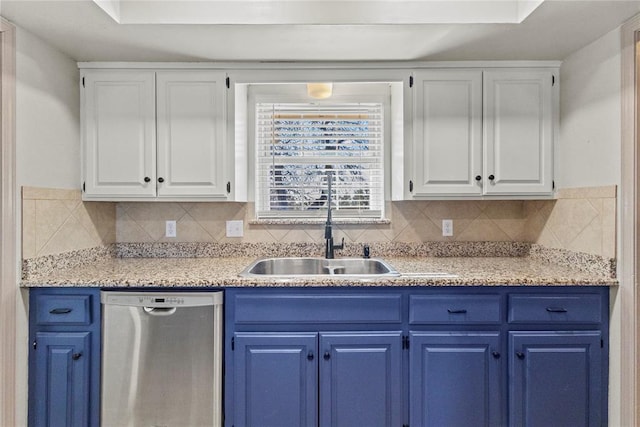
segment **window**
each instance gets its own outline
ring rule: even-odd
[[[262,99],[255,101],[255,117],[256,181],[255,194],[257,219],[310,219],[327,217],[328,180],[332,179],[332,213],[335,219],[382,219],[384,214],[385,129],[384,102],[353,102],[364,97],[353,97],[347,100],[343,98],[319,102],[305,100],[301,102],[266,102]]]

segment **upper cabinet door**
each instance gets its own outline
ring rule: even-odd
[[[414,73],[414,117],[413,174],[414,178],[412,195],[416,196],[425,195],[482,195],[482,70],[425,70]]]
[[[158,196],[180,196],[227,197],[227,187],[224,170],[228,153],[225,142],[226,102],[225,103],[226,89],[225,82],[226,76],[225,72],[187,70],[189,71],[157,71],[158,167]]]
[[[553,189],[552,176],[552,147],[555,118],[553,88],[554,77],[552,70],[493,70],[484,72],[484,125],[485,153],[484,174],[488,180],[485,185],[485,194],[551,194]]]
[[[87,196],[118,196],[135,197],[154,196],[156,191],[155,154],[156,129],[155,124],[155,76],[153,71],[135,70],[84,70],[83,75],[83,144],[85,192]]]

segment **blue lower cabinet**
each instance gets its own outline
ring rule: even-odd
[[[411,426],[433,427],[503,426],[501,407],[504,394],[501,389],[504,359],[501,353],[501,340],[499,332],[410,332],[409,394]]]
[[[509,333],[510,393],[509,417],[511,426],[544,427],[586,426],[593,427],[606,424],[602,417],[603,387],[602,336],[600,331],[518,331]]]
[[[356,426],[379,427],[393,427],[402,425],[402,338],[401,332],[366,332],[320,333],[320,350],[321,354],[320,367],[320,427],[351,427]]]
[[[261,333],[236,333],[234,340],[235,388],[234,411],[236,426],[257,427],[272,427],[295,426],[308,427],[317,426],[317,380],[318,376],[317,333],[273,333],[263,332]]]
[[[34,352],[36,369],[33,393],[36,399],[34,418],[34,425],[41,426],[89,426],[89,402],[86,398],[89,394],[89,361],[91,360],[90,347],[91,332],[63,332],[57,333],[44,332],[36,334],[37,348]]]
[[[100,308],[99,289],[73,288],[42,288],[30,290],[30,315],[29,335],[31,344],[29,358],[29,427],[87,427],[99,425],[100,330]]]
[[[385,333],[373,333],[341,332],[331,333],[237,332],[234,337],[235,394],[234,403],[234,425],[249,427],[316,426],[337,427],[365,426],[370,427],[393,427],[402,425],[402,340],[400,332]]]

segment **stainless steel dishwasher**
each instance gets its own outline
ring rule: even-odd
[[[223,297],[222,292],[119,292],[103,291],[100,298],[103,305],[101,413],[101,427],[187,427],[222,426],[222,318]]]

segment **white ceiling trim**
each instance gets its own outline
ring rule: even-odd
[[[112,19],[118,23],[120,23],[120,0],[93,0],[93,2],[109,15]]]
[[[355,25],[416,24],[457,24],[520,23],[536,9],[545,0],[93,0],[95,4],[108,14],[112,19],[121,24],[177,24],[262,25]]]

